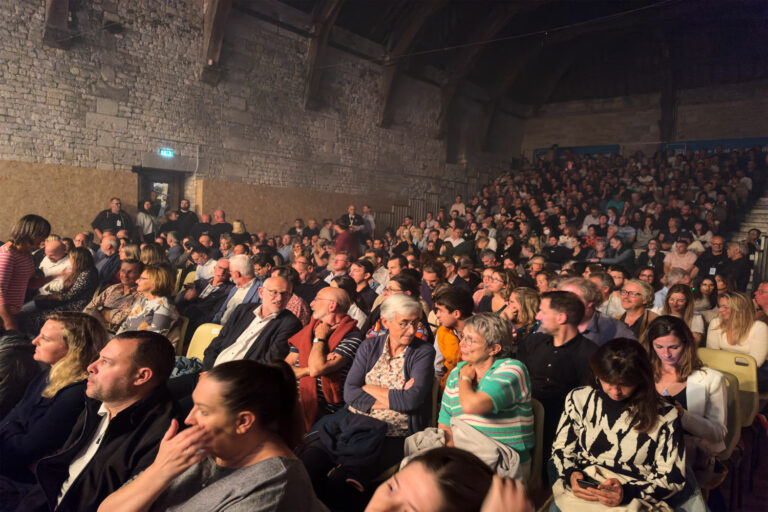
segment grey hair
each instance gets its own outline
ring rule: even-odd
[[[653,307],[655,298],[655,293],[651,285],[645,281],[638,279],[632,279],[625,282],[625,286],[630,283],[640,287],[642,291],[642,299],[645,307],[649,308]]]
[[[688,275],[688,272],[682,268],[678,267],[674,267],[669,270],[667,275],[666,282],[666,287],[668,288],[674,285],[679,283],[684,277]]]
[[[166,235],[167,241],[169,242],[173,241],[174,243],[179,244],[180,242],[180,235],[178,231],[168,231]]]
[[[235,255],[229,258],[230,268],[230,272],[237,271],[245,277],[249,278],[254,276],[254,269],[250,259],[247,255],[243,254]]]
[[[596,309],[602,302],[602,293],[596,284],[591,280],[579,277],[573,277],[561,281],[558,285],[557,289],[562,291],[566,287],[570,286],[578,289],[585,305],[592,303]]]
[[[119,243],[116,237],[110,237],[106,239],[107,244],[108,244],[111,248],[116,249],[119,247]]]
[[[510,348],[512,335],[508,324],[506,321],[492,313],[485,312],[476,314],[467,319],[465,323],[465,330],[468,328],[473,330],[485,339],[486,347],[490,348],[497,344],[501,346],[502,350],[495,357],[506,357]]]
[[[381,317],[389,321],[394,321],[396,315],[406,316],[418,313],[421,314],[423,311],[421,304],[417,299],[405,294],[398,294],[396,295],[391,295],[382,302],[381,307]]]

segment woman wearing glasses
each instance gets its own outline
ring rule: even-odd
[[[513,476],[526,479],[530,473],[531,452],[534,442],[533,416],[530,391],[531,387],[528,371],[522,362],[507,357],[511,335],[507,322],[491,313],[478,313],[467,320],[460,339],[462,361],[451,373],[447,381],[438,420],[438,427],[445,432],[447,446],[454,446],[455,438],[453,428],[457,420],[513,450],[519,462]]]
[[[625,323],[631,330],[638,340],[641,340],[650,323],[659,316],[648,308],[653,305],[654,299],[654,290],[648,282],[638,279],[633,279],[626,281],[620,293],[622,307],[625,309],[625,313],[621,315],[617,318]]]
[[[344,387],[344,400],[349,407],[324,418],[313,426],[307,437],[307,443],[300,456],[308,471],[318,496],[333,510],[361,510],[370,496],[368,482],[403,458],[405,437],[426,428],[431,417],[433,404],[430,398],[433,390],[435,351],[432,344],[415,337],[423,312],[419,300],[404,294],[390,296],[381,305],[381,316],[386,331],[374,338],[368,338],[360,345],[346,379]]]

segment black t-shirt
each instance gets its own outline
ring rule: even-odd
[[[133,222],[130,216],[122,210],[117,214],[112,213],[111,210],[104,210],[97,215],[97,216],[91,224],[92,228],[102,231],[111,231],[114,235],[120,230],[126,229],[131,234],[133,230]]]
[[[218,245],[220,236],[225,233],[229,233],[231,234],[233,227],[230,223],[219,223],[211,225],[210,232],[211,237],[214,239],[214,243]]]
[[[183,212],[179,212],[178,224],[179,228],[178,230],[182,236],[190,235],[192,228],[200,221],[195,213],[191,211]]]

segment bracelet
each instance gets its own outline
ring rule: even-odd
[[[471,384],[473,381],[474,380],[466,376],[461,376],[461,380],[470,382]]]

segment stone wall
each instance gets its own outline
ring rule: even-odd
[[[661,116],[658,93],[605,99],[548,104],[544,106],[539,115],[526,120],[522,145],[523,155],[529,158],[533,149],[547,147],[555,143],[565,146],[620,144],[625,152],[641,149],[652,152],[658,147],[660,137],[658,123]],[[746,83],[685,90],[678,93],[675,141],[756,137],[768,135],[768,80]]]
[[[201,3],[182,0],[120,2],[97,0],[79,3],[72,19],[76,34],[68,51],[41,45],[45,2],[10,2],[0,20],[0,160],[61,165],[61,173],[72,167],[124,172],[140,165],[191,172],[184,191],[196,203],[197,180],[211,179],[273,187],[382,198],[390,202],[435,193],[449,201],[454,192],[470,190],[509,164],[506,156],[468,154],[460,164],[447,164],[445,142],[435,137],[440,101],[439,87],[407,76],[398,80],[393,99],[392,126],[386,129],[376,126],[380,66],[332,47],[323,61],[318,110],[306,110],[303,105],[307,39],[278,25],[234,12],[226,29],[221,58],[222,80],[214,87],[199,81],[202,34]],[[158,148],[172,147],[177,155],[171,160],[157,159]],[[310,216],[300,203],[289,216]],[[105,20],[118,20],[120,29],[105,30]],[[78,197],[84,190],[66,189],[66,196]],[[277,222],[263,228],[279,229]]]

